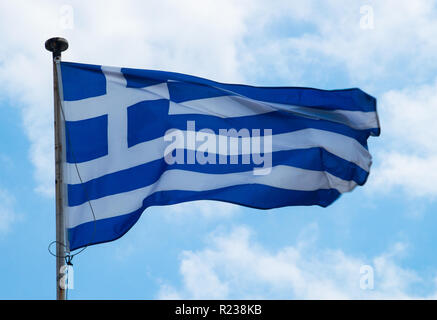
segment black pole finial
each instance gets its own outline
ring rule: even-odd
[[[49,38],[45,43],[45,48],[49,51],[53,53],[53,58],[57,58],[60,57],[62,52],[68,49],[68,42],[66,39],[59,37]]]

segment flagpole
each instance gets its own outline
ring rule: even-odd
[[[61,268],[65,265],[65,232],[63,208],[63,198],[62,194],[63,190],[63,184],[61,167],[62,165],[62,153],[61,122],[61,110],[58,83],[58,75],[56,61],[61,59],[61,52],[67,50],[68,46],[68,41],[63,38],[56,37],[48,39],[45,43],[45,48],[52,53],[53,61],[53,76],[54,98],[54,114],[55,148],[55,179],[56,201],[56,292],[57,300],[66,300],[66,292],[65,288],[61,287],[61,278],[63,275]]]

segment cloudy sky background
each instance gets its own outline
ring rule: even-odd
[[[329,208],[293,207],[264,211],[211,202],[200,202],[148,209],[138,223],[122,238],[114,242],[91,247],[74,259],[74,289],[68,292],[71,299],[104,298],[126,299],[189,298],[281,298],[437,298],[437,257],[435,253],[437,217],[437,58],[437,3],[431,0],[405,1],[244,1],[194,1],[23,1],[0,0],[0,7],[0,260],[0,299],[51,299],[55,297],[55,260],[47,251],[47,245],[55,238],[52,69],[50,55],[44,48],[44,40],[54,36],[65,36],[71,45],[62,57],[66,61],[181,72],[224,82],[284,86],[307,86],[329,89],[359,87],[377,98],[382,130],[381,136],[368,142],[375,161],[368,183],[341,198]],[[374,289],[360,289],[361,266],[372,266],[374,273]]]

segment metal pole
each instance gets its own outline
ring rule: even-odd
[[[61,120],[60,99],[58,85],[58,74],[56,65],[56,61],[61,59],[61,52],[67,50],[68,46],[67,39],[57,37],[49,39],[45,42],[45,48],[53,54],[53,75],[54,97],[54,114],[55,148],[55,177],[56,199],[56,286],[57,300],[66,300],[66,289],[61,287],[60,282],[62,276],[61,269],[65,264],[64,255],[65,257],[65,229],[63,209],[63,180],[61,167],[62,165],[62,147],[61,126],[60,128]]]

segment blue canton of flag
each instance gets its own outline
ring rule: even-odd
[[[169,72],[108,67],[67,62],[57,62],[64,120],[63,127],[65,148],[63,170],[65,197],[64,209],[70,250],[119,238],[133,226],[146,208],[156,205],[167,205],[196,200],[218,200],[261,209],[298,205],[318,205],[326,207],[336,200],[342,193],[350,191],[357,185],[364,185],[372,162],[366,141],[370,135],[378,136],[380,131],[376,109],[376,99],[358,89],[332,90],[292,87],[259,87],[220,83],[192,76]]]

